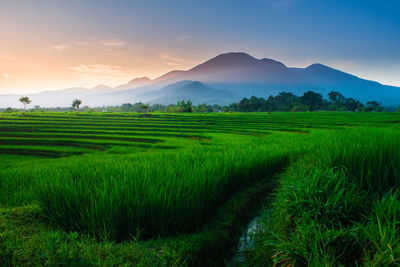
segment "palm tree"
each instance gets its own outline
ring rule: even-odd
[[[22,96],[19,100],[24,106],[24,110],[26,109],[26,105],[28,105],[32,102],[29,98],[28,96]]]
[[[75,98],[72,103],[72,107],[78,109],[79,109],[79,107],[82,103],[83,102],[79,99],[77,99]]]

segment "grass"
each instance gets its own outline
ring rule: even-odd
[[[347,130],[328,134],[320,147],[292,165],[281,177],[281,184],[277,190],[271,205],[271,216],[262,222],[264,231],[260,231],[254,238],[256,245],[248,254],[249,261],[254,265],[293,265],[306,266],[339,265],[348,266],[361,265],[386,266],[396,264],[400,259],[400,223],[398,215],[400,204],[399,191],[400,171],[400,143],[398,138],[400,134],[399,129],[374,129],[368,128]]]
[[[144,117],[139,114],[119,113],[81,113],[33,112],[21,118],[18,113],[0,115],[1,142],[0,147],[0,252],[0,265],[100,265],[177,265],[224,265],[231,254],[242,229],[254,214],[254,209],[266,195],[270,200],[259,232],[254,235],[254,246],[246,250],[247,265],[365,265],[394,264],[399,257],[399,194],[400,168],[399,113],[275,113],[191,114],[154,114]]]

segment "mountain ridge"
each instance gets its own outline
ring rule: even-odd
[[[51,105],[69,106],[71,96],[82,98],[84,103],[92,106],[117,105],[139,101],[145,94],[163,89],[167,86],[182,81],[197,81],[204,86],[197,86],[198,90],[204,91],[201,99],[206,99],[207,92],[222,91],[230,96],[249,97],[253,95],[259,97],[266,97],[285,91],[300,95],[306,91],[310,90],[326,95],[331,91],[338,91],[347,97],[353,97],[363,102],[372,100],[376,100],[386,105],[400,105],[400,87],[383,85],[377,82],[364,79],[319,63],[315,63],[303,68],[296,68],[288,67],[283,63],[273,59],[265,58],[258,59],[244,52],[231,52],[220,54],[187,70],[173,70],[152,80],[147,77],[141,77],[133,79],[126,84],[112,88],[104,85],[97,86],[91,89],[76,87],[55,91],[47,91],[35,94],[28,94],[32,100],[40,105]],[[3,95],[0,99],[0,106],[5,107],[14,101],[17,95]],[[155,100],[146,98],[149,102]],[[176,99],[172,95],[170,99]],[[156,98],[156,94],[151,94]]]

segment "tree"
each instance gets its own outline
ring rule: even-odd
[[[383,107],[382,109],[381,104],[376,101],[370,101],[366,103],[367,109],[369,111],[374,111],[378,112],[383,110]]]
[[[330,101],[335,104],[340,104],[344,102],[345,101],[345,97],[340,93],[336,91],[331,91],[328,95]]]
[[[297,104],[299,98],[292,93],[286,92],[281,92],[274,98],[275,106],[277,107],[277,111],[288,111]]]
[[[181,112],[192,112],[192,102],[189,100],[188,99],[185,103],[185,100],[181,100],[183,101],[178,101],[178,111]]]
[[[149,104],[142,103],[139,107],[139,112],[145,112],[149,110],[150,106]]]
[[[355,100],[352,98],[346,98],[345,103],[346,104],[344,104],[347,111],[355,111],[359,109],[359,102]]]
[[[400,112],[400,105],[397,110],[397,112]]]
[[[28,96],[23,96],[19,99],[19,103],[20,101],[24,106],[24,110],[26,109],[26,105],[28,105],[32,102],[29,98]]]
[[[250,111],[250,105],[249,101],[245,96],[243,99],[239,101],[238,106],[238,110],[242,112],[246,111],[246,112]]]
[[[79,109],[79,108],[82,103],[83,102],[79,99],[74,99],[72,103],[72,107],[78,109]]]
[[[303,94],[304,95],[300,97],[300,100],[303,105],[308,106],[310,111],[312,111],[319,110],[321,107],[323,103],[323,98],[321,94],[316,93],[312,91],[307,91],[307,92]]]

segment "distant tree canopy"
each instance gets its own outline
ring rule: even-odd
[[[180,112],[191,112],[193,111],[192,107],[193,109],[192,102],[189,100],[188,99],[185,103],[185,100],[181,100],[183,101],[178,101],[178,105],[177,103],[178,108],[177,111]]]
[[[28,105],[32,102],[29,98],[28,96],[21,96],[23,97],[19,98],[19,102],[21,102],[24,106],[24,110],[26,109],[26,105]]]
[[[275,96],[269,96],[266,100],[262,97],[257,97],[253,96],[249,98],[244,97],[239,102],[226,106],[203,104],[193,105],[191,101],[187,100],[178,101],[177,104],[171,104],[167,105],[159,104],[150,105],[141,103],[129,104],[129,103],[121,105],[118,109],[122,111],[133,112],[147,112],[151,111],[168,112],[228,112],[232,111],[247,112],[261,112],[284,111],[316,111],[320,110],[335,111],[383,111],[381,104],[376,101],[371,101],[364,105],[359,101],[352,98],[347,98],[337,91],[333,91],[328,94],[328,99],[324,99],[321,94],[311,91],[307,91],[301,96],[297,96],[289,92],[281,92]]]
[[[82,100],[78,99],[74,99],[72,102],[72,107],[75,109],[79,109],[80,105],[82,104]]]
[[[266,98],[253,96],[249,98],[244,97],[238,102],[223,106],[215,104],[211,105],[205,103],[194,105],[191,100],[185,100],[179,101],[175,104],[150,104],[139,102],[133,104],[127,103],[117,106],[99,107],[93,108],[85,106],[81,109],[86,111],[109,112],[115,111],[147,113],[150,112],[239,112],[261,112],[284,111],[300,112],[301,111],[316,111],[320,110],[333,111],[353,111],[376,112],[384,111],[382,105],[374,100],[367,102],[365,105],[359,101],[352,98],[347,98],[337,91],[332,91],[327,95],[329,99],[325,99],[321,94],[311,91],[307,91],[301,96],[297,96],[289,92],[281,92],[277,95]],[[74,99],[71,107],[44,108],[37,106],[34,107],[35,110],[64,111],[70,111],[71,109],[79,109],[82,101],[78,99]],[[24,104],[24,110],[26,105],[32,103],[28,97],[22,97],[18,100]],[[392,107],[392,111],[397,110]],[[400,106],[398,110],[400,113]]]
[[[346,98],[340,92],[333,91],[328,94],[328,100],[324,99],[321,94],[311,91],[307,91],[300,97],[288,92],[282,92],[275,96],[270,96],[266,99],[253,96],[250,98],[244,98],[237,103],[230,105],[228,109],[235,111],[247,112],[266,111],[268,112],[273,111],[315,111],[319,110],[342,111],[383,111],[381,104],[376,101],[368,102],[366,106],[359,101],[352,98]]]
[[[127,112],[137,112],[141,113],[145,112],[149,112],[151,111],[150,106],[149,104],[141,103],[143,102],[139,102],[134,104],[127,103],[120,106],[121,110]]]
[[[367,111],[374,111],[379,112],[383,110],[383,107],[382,109],[381,104],[376,101],[371,101],[366,103],[366,107]]]

